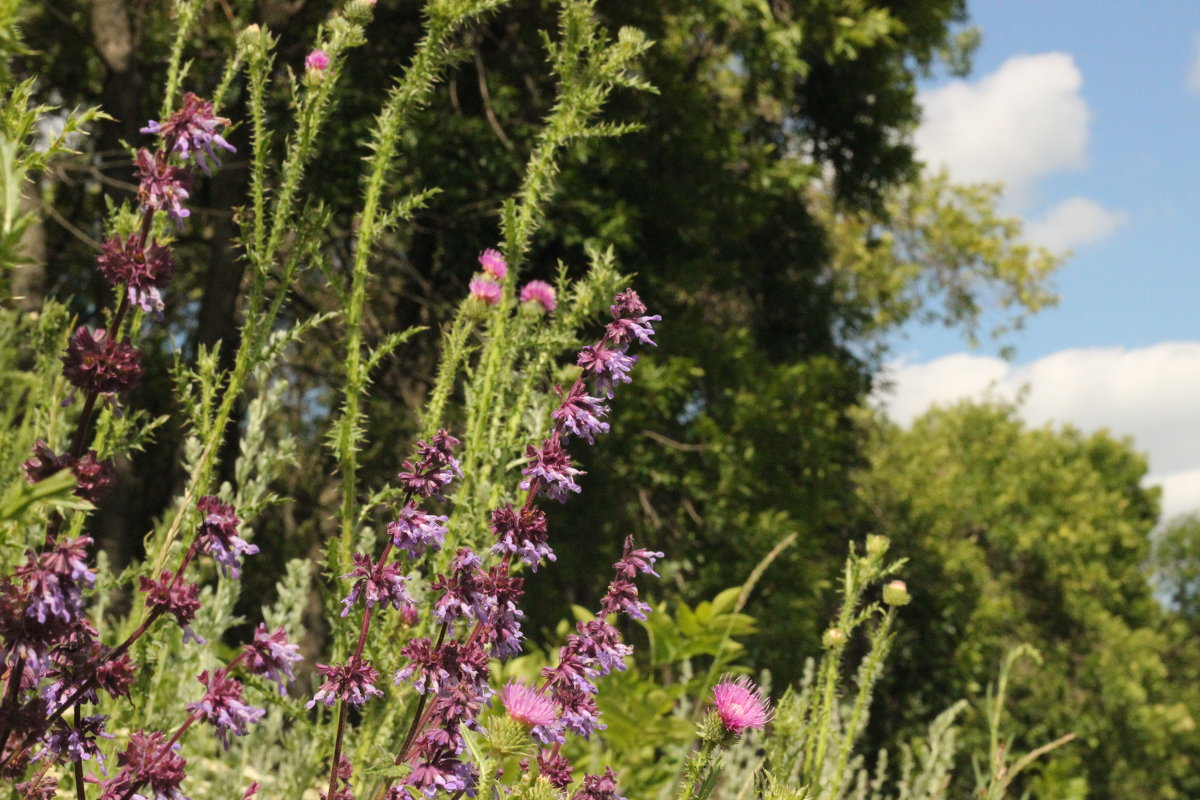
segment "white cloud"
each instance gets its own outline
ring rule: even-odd
[[[1102,240],[1127,221],[1127,215],[1119,211],[1111,211],[1092,200],[1076,196],[1060,202],[1044,218],[1028,223],[1025,230],[1027,241],[1056,252],[1066,251]]]
[[[1047,174],[1085,167],[1090,113],[1080,93],[1083,77],[1069,53],[1046,53],[1009,58],[994,72],[973,83],[960,80],[919,94],[925,116],[914,138],[919,158],[932,166],[945,166],[955,179],[963,182],[1004,181],[1010,200],[1018,207],[1026,207],[1033,199],[1036,182]]]
[[[1194,38],[1194,52],[1193,59],[1188,76],[1188,85],[1191,90],[1195,92],[1200,92],[1200,34],[1196,34]]]
[[[1025,365],[1012,365],[995,358],[957,354],[923,364],[890,364],[887,374],[893,385],[891,392],[876,393],[894,420],[905,425],[934,403],[947,404],[960,399],[991,396],[1014,400],[1027,385],[1028,391],[1019,413],[1031,425],[1070,423],[1088,432],[1106,428],[1118,436],[1132,436],[1136,447],[1149,455],[1151,482],[1164,486],[1164,512],[1173,513],[1200,509],[1200,422],[1196,398],[1200,396],[1200,342],[1168,342],[1144,348],[1099,348],[1064,350]]]

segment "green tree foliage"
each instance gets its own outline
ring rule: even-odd
[[[875,718],[881,731],[901,720],[936,712],[947,697],[968,696],[984,684],[1000,654],[1019,643],[1031,643],[1046,659],[1034,680],[1015,667],[1013,676],[1022,689],[1011,700],[1025,749],[1071,732],[1080,740],[1052,759],[1047,774],[1086,775],[1091,798],[1194,796],[1196,779],[1186,754],[1194,750],[1196,706],[1186,702],[1194,696],[1183,675],[1173,671],[1166,621],[1143,569],[1158,511],[1158,490],[1141,488],[1147,465],[1128,443],[1104,433],[1085,435],[1074,429],[1026,429],[1011,406],[965,404],[926,413],[908,430],[877,422],[860,488],[870,528],[893,537],[898,555],[910,558],[905,572],[914,600],[896,644],[897,658]]]

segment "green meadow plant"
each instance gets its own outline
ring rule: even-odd
[[[794,537],[783,540],[745,583],[693,608],[645,602],[635,582],[665,556],[633,541],[611,542],[613,576],[596,609],[577,609],[551,651],[529,646],[522,631],[524,580],[556,560],[544,501],[567,502],[587,484],[571,453],[609,431],[608,416],[660,322],[620,273],[612,250],[590,244],[583,271],[559,263],[555,282],[522,280],[562,162],[582,141],[628,133],[637,123],[600,118],[614,91],[653,92],[637,68],[650,43],[636,30],[605,31],[590,0],[560,0],[558,28],[542,35],[556,97],[534,143],[517,190],[500,204],[496,248],[480,243],[479,269],[442,334],[441,360],[418,426],[423,433],[388,485],[366,485],[361,477],[372,374],[420,328],[374,335],[368,322],[381,240],[402,230],[440,187],[391,196],[395,166],[431,93],[464,56],[460,38],[507,0],[430,0],[422,38],[382,101],[366,139],[352,254],[337,258],[322,238],[335,214],[312,187],[342,86],[344,60],[368,37],[375,1],[347,0],[323,22],[302,63],[280,69],[277,37],[255,26],[242,31],[210,94],[187,92],[194,65],[183,57],[200,15],[199,0],[176,0],[162,111],[130,146],[139,186],[132,201],[113,205],[97,247],[96,269],[112,289],[103,327],[80,325],[53,299],[34,312],[9,303],[0,308],[0,412],[8,434],[0,443],[0,772],[15,797],[139,798],[318,797],[327,800],[462,797],[576,800],[889,797],[886,756],[868,777],[859,748],[875,685],[886,666],[900,609],[911,600],[883,537],[872,537],[845,562],[840,609],[804,682],[769,700],[769,676],[752,683],[740,642],[757,624],[742,609],[768,564]],[[221,160],[235,155],[249,162],[248,194],[235,211],[245,275],[238,336],[190,357],[171,353],[178,417],[152,417],[133,401],[160,313],[171,302],[177,233],[192,223],[189,201],[200,181],[222,181]],[[261,619],[238,616],[242,577],[262,555],[254,530],[270,507],[288,502],[273,489],[296,462],[298,444],[279,422],[294,352],[317,328],[336,331],[342,366],[326,444],[339,476],[335,533],[320,551],[289,560]],[[65,113],[32,104],[33,82],[15,83],[4,71],[0,131],[0,262],[18,265],[27,218],[20,197],[39,173],[107,119],[98,108]],[[164,424],[182,427],[182,489],[144,539],[144,555],[117,573],[87,531],[95,506],[119,479],[115,463],[132,458]],[[903,750],[897,797],[945,797],[955,749],[956,706],[933,723],[927,742]],[[982,797],[1000,798],[1041,750],[1011,761],[1000,726],[1008,663],[990,705],[993,747],[978,767]],[[288,305],[297,280],[323,277],[337,310],[308,316]],[[16,5],[0,3],[1,48],[16,54]],[[639,621],[650,643],[636,659],[617,622]],[[248,133],[249,151],[238,154],[225,136],[237,125]],[[245,119],[221,116],[238,93],[244,99]],[[845,684],[852,652],[858,661],[852,690]],[[315,630],[312,597],[325,613]],[[285,95],[284,114],[268,101]]]

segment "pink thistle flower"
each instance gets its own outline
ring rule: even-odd
[[[537,280],[530,280],[520,291],[519,298],[521,302],[535,302],[541,305],[545,312],[550,313],[556,309],[556,294],[554,288],[545,281]]]
[[[763,697],[760,689],[744,675],[736,680],[728,677],[719,682],[712,690],[713,700],[717,713],[727,731],[739,736],[748,728],[763,729],[773,716],[773,712],[769,708],[769,701]]]
[[[496,305],[502,297],[502,289],[500,285],[490,280],[483,278],[473,278],[469,283],[469,288],[471,297],[478,299],[490,306]]]
[[[305,59],[305,66],[307,70],[313,71],[322,72],[328,68],[330,61],[327,53],[321,49],[315,49],[307,55]]]
[[[480,255],[478,260],[483,270],[498,281],[502,280],[506,277],[508,268],[507,264],[501,253],[494,249],[489,248],[484,250]]]
[[[501,690],[499,695],[510,717],[530,727],[547,726],[554,724],[558,717],[559,706],[550,696],[544,695],[519,680],[510,680]]]

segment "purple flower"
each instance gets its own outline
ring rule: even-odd
[[[555,700],[561,705],[562,711],[561,721],[565,729],[587,740],[593,732],[606,729],[606,725],[599,720],[600,712],[597,706],[594,693],[569,686],[556,686],[553,691]]]
[[[584,347],[580,352],[577,363],[582,369],[584,376],[594,378],[597,393],[605,395],[609,399],[613,399],[615,383],[631,383],[629,372],[637,361],[637,356],[626,354],[623,349],[589,346]]]
[[[370,555],[355,553],[353,557],[356,565],[352,571],[342,576],[344,578],[356,578],[348,595],[342,602],[344,607],[341,616],[345,617],[360,597],[364,597],[366,607],[371,608],[377,604],[391,605],[398,610],[403,606],[414,602],[405,589],[408,578],[404,575],[396,564],[376,564]]]
[[[433,798],[440,790],[449,794],[467,790],[474,782],[469,767],[450,754],[441,753],[418,764],[405,780],[406,784],[420,790],[427,798]]]
[[[130,734],[127,749],[118,755],[119,774],[100,783],[101,792],[100,800],[117,800],[136,791],[144,785],[149,784],[151,800],[187,800],[178,787],[185,776],[186,761],[177,754],[178,743],[168,749],[164,733],[136,731]],[[145,799],[145,793],[139,793]]]
[[[44,625],[50,620],[56,619],[64,623],[73,622],[82,612],[82,596],[77,586],[67,579],[39,565],[23,565],[17,572],[23,578],[27,593],[26,615]]]
[[[619,575],[631,579],[635,578],[639,573],[652,575],[659,577],[653,569],[655,560],[665,557],[662,552],[651,551],[643,549],[635,549],[633,545],[633,538],[631,534],[625,539],[622,558],[614,564],[614,570]]]
[[[305,64],[306,70],[319,72],[323,72],[328,68],[330,61],[327,53],[321,49],[314,49],[305,57]]]
[[[469,289],[471,298],[478,300],[489,306],[494,306],[499,302],[502,296],[502,287],[498,284],[490,280],[483,278],[472,278],[469,283]]]
[[[659,315],[645,316],[646,308],[636,293],[630,288],[616,296],[613,304],[610,308],[614,321],[607,326],[605,340],[620,348],[629,345],[635,340],[645,344],[655,345],[652,339],[654,332],[651,322],[662,320]]]
[[[221,571],[229,577],[238,578],[242,557],[259,553],[258,547],[245,541],[239,536],[238,526],[240,522],[231,505],[221,503],[217,497],[205,496],[198,501],[197,507],[204,516],[197,533],[197,540],[201,549],[212,557]]]
[[[450,564],[450,575],[439,575],[432,585],[433,590],[442,592],[441,596],[435,604],[434,615],[444,622],[450,622],[460,617],[475,618],[476,596],[478,592],[477,577],[481,561],[469,548],[460,548]]]
[[[198,598],[199,586],[180,580],[176,581],[172,572],[164,569],[157,580],[150,579],[144,576],[140,578],[139,591],[147,593],[146,604],[148,608],[161,610],[161,612],[172,614],[184,632],[184,641],[191,639],[202,645],[206,642],[191,630],[190,624],[200,606]]]
[[[522,303],[532,302],[539,304],[546,313],[552,313],[556,308],[556,296],[555,289],[545,281],[537,280],[531,280],[520,290],[519,299]]]
[[[622,577],[618,577],[611,582],[605,595],[601,601],[601,610],[606,614],[623,612],[638,620],[645,620],[652,609],[649,605],[639,600],[637,586],[631,581]]]
[[[95,450],[89,450],[71,464],[71,469],[76,478],[76,486],[73,493],[78,497],[95,504],[110,491],[115,481],[115,477],[111,461],[99,461]]]
[[[78,459],[73,459],[67,454],[57,455],[42,440],[38,439],[33,448],[34,457],[23,462],[22,468],[29,483],[36,483],[49,477],[65,468],[69,468],[76,477],[76,486],[73,493],[77,496],[94,504],[109,491],[115,481],[111,464],[107,461],[99,461],[94,450],[90,450]]]
[[[477,590],[474,596],[475,612],[484,625],[482,629],[485,641],[491,645],[491,655],[496,658],[503,659],[519,654],[523,637],[520,621],[525,617],[518,605],[523,592],[523,579],[510,576],[508,565],[502,562],[492,568],[477,581]]]
[[[495,554],[511,553],[516,555],[531,566],[534,573],[543,558],[554,562],[557,558],[547,543],[547,525],[544,513],[535,507],[523,508],[515,512],[510,504],[506,504],[504,508],[492,511],[490,528],[497,541],[491,550]]]
[[[522,490],[530,490],[534,480],[540,481],[540,485],[547,497],[565,502],[568,492],[580,492],[580,488],[573,478],[587,473],[573,467],[570,457],[557,438],[543,440],[541,450],[531,445],[527,446],[526,456],[530,461],[529,466],[521,473],[528,477],[519,485]]]
[[[208,158],[217,166],[221,166],[213,150],[214,144],[230,152],[237,152],[218,132],[218,128],[230,125],[229,119],[213,115],[213,104],[190,92],[184,95],[182,107],[176,111],[162,124],[152,120],[140,132],[160,135],[167,150],[177,152],[185,161],[190,158],[206,172],[210,171]]]
[[[766,700],[757,686],[744,676],[736,679],[727,676],[713,688],[712,693],[715,709],[725,729],[731,733],[739,736],[748,728],[762,729],[771,719],[773,715]]]
[[[97,329],[94,333],[85,326],[80,326],[68,341],[66,352],[61,358],[64,366],[63,373],[70,383],[79,389],[100,394],[113,394],[132,388],[141,377],[140,352],[128,342],[118,342],[111,338],[105,329]]]
[[[655,333],[650,322],[662,320],[659,315],[639,317],[635,319],[616,319],[606,327],[605,339],[617,347],[625,347],[635,341],[645,344],[657,345],[651,338]]]
[[[123,653],[118,658],[106,660],[95,668],[97,686],[105,691],[113,698],[122,697],[130,697],[130,687],[135,677],[136,667],[127,653]]]
[[[99,763],[105,759],[96,740],[100,738],[113,740],[114,736],[105,732],[106,715],[95,715],[82,718],[78,726],[71,726],[61,723],[49,732],[45,738],[46,752],[55,756],[66,756],[72,763],[90,760],[94,755]]]
[[[340,666],[317,664],[315,669],[327,678],[306,706],[311,709],[317,702],[322,702],[327,706],[333,706],[338,700],[342,700],[356,707],[360,707],[371,697],[382,697],[384,693],[373,685],[379,674],[376,670],[360,658],[352,658],[347,664]]]
[[[18,796],[24,800],[54,800],[58,795],[58,782],[55,776],[45,773],[37,773],[31,780],[16,784],[15,789]]]
[[[540,776],[545,778],[558,789],[565,790],[573,781],[571,764],[563,754],[547,750],[541,750],[537,757],[537,763]]]
[[[136,161],[140,181],[137,197],[142,212],[163,210],[181,226],[183,220],[190,215],[189,210],[183,207],[182,202],[188,199],[191,174],[185,169],[169,165],[163,153],[152,154],[143,148],[137,152]]]
[[[610,767],[606,767],[603,776],[585,775],[581,788],[573,795],[572,800],[626,800],[617,793],[616,775]]]
[[[489,248],[482,251],[479,257],[479,262],[484,271],[490,276],[498,281],[502,280],[506,277],[508,268],[505,260],[501,253],[494,249]]]
[[[291,664],[302,659],[297,645],[288,643],[285,630],[281,627],[268,634],[265,624],[259,623],[255,631],[252,642],[245,646],[245,664],[248,672],[268,678],[277,684],[281,696],[285,694],[285,680],[290,683],[294,678]]]
[[[551,415],[562,433],[585,438],[590,444],[594,444],[594,436],[599,433],[606,433],[609,429],[609,424],[600,420],[608,414],[608,409],[600,399],[585,394],[582,384],[577,381],[565,395],[561,404]],[[557,389],[562,397],[561,386]]]
[[[447,516],[438,516],[429,514],[420,509],[416,504],[410,501],[401,509],[398,521],[389,524],[388,529],[395,545],[404,550],[413,558],[419,557],[428,549],[440,550],[447,530],[444,524],[447,520]]]
[[[207,690],[201,701],[186,705],[188,710],[199,715],[200,718],[214,725],[218,736],[225,749],[229,749],[229,735],[243,736],[248,733],[248,725],[256,723],[264,716],[265,710],[248,705],[242,701],[243,684],[220,670],[211,673],[204,671],[197,678]]]
[[[576,623],[581,638],[579,649],[594,661],[593,669],[597,676],[607,675],[613,671],[622,671],[626,669],[625,658],[633,653],[633,647],[622,643],[619,631],[614,627],[606,622],[604,618],[599,617],[589,621]]]
[[[161,314],[163,307],[160,290],[165,287],[173,271],[174,267],[169,249],[154,242],[148,246],[143,246],[139,233],[132,233],[123,240],[119,237],[111,237],[102,242],[102,252],[98,259],[98,266],[103,277],[113,286],[126,285],[129,301],[147,311]]]

